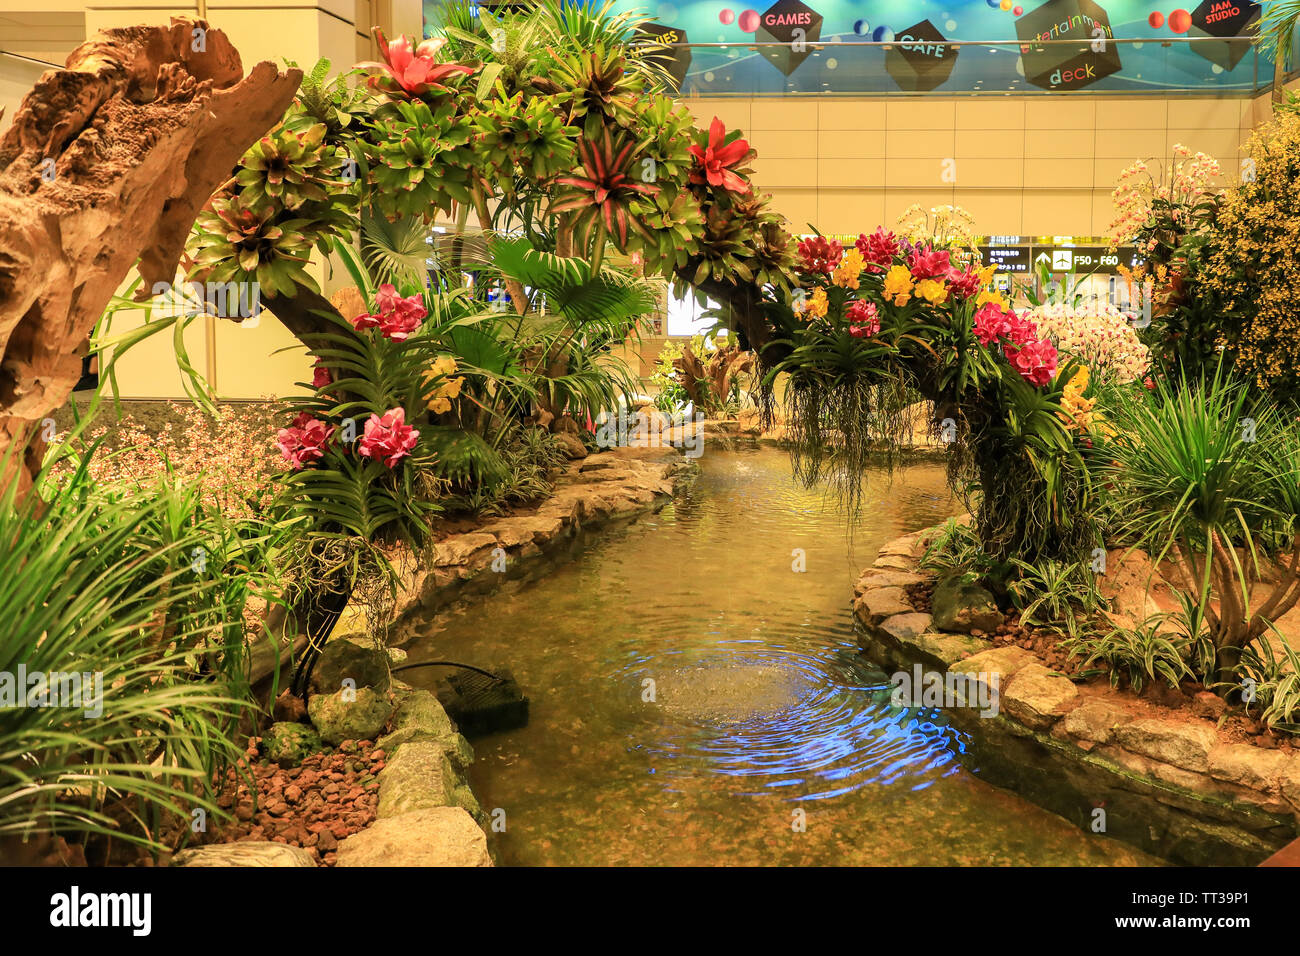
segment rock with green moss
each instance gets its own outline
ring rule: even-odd
[[[954,576],[941,581],[936,587],[931,598],[931,610],[934,626],[942,631],[970,634],[976,630],[988,633],[1004,623],[1004,617],[998,609],[993,596],[988,590],[964,576]]]
[[[262,750],[267,759],[275,762],[284,767],[298,766],[311,754],[321,751],[324,746],[321,738],[313,728],[302,723],[278,722],[271,725],[262,739]]]
[[[368,687],[380,692],[386,692],[390,685],[389,656],[383,649],[358,643],[367,640],[361,635],[348,635],[331,640],[324,648],[311,676],[310,689],[313,694],[331,694],[346,688],[345,680],[352,680],[351,687],[357,689]]]
[[[404,696],[392,720],[392,732],[378,741],[377,746],[389,752],[401,745],[421,741],[435,742],[445,751],[453,767],[462,773],[474,759],[473,749],[459,732],[433,693],[421,690],[412,690]]]
[[[336,745],[346,740],[373,740],[385,727],[393,711],[393,703],[387,694],[381,694],[368,687],[362,687],[355,691],[345,690],[330,694],[316,694],[311,697],[308,704],[308,713],[315,728],[325,742]]]

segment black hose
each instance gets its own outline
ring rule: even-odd
[[[391,668],[392,673],[412,668],[432,666],[450,666],[470,670],[488,677],[496,681],[503,682],[504,678],[482,669],[474,666],[452,661],[423,661],[404,664]]]

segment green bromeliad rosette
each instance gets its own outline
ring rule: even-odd
[[[1074,361],[1061,362],[1056,349],[1029,320],[1016,313],[993,284],[994,267],[980,268],[960,247],[904,238],[880,228],[845,250],[839,242],[816,235],[798,244],[799,284],[789,296],[776,292],[764,308],[775,338],[766,351],[765,388],[770,396],[780,375],[788,376],[784,397],[797,475],[807,483],[828,479],[853,506],[859,499],[862,477],[884,450],[892,465],[920,423],[951,449],[950,474],[955,489],[965,494],[978,490],[977,527],[984,548],[999,560],[1082,554],[1096,535],[1087,513],[1088,484],[1079,437],[1068,428],[1061,404],[1062,393],[1080,368]],[[928,421],[915,408],[918,402],[931,403]]]

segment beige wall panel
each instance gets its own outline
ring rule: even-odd
[[[885,160],[885,184],[889,189],[906,188],[933,189],[951,191],[953,184],[945,180],[945,174],[951,177],[955,173],[958,182],[961,175],[960,166],[944,166],[940,158],[936,157],[925,159],[891,156]]]
[[[300,391],[293,383],[311,380],[311,363],[304,348],[300,346],[295,338],[270,312],[263,310],[252,327],[229,321],[216,322],[217,392],[223,398],[258,398],[270,396],[282,397]],[[286,346],[294,347],[292,351],[275,353]]]
[[[976,129],[966,129],[958,128],[955,132],[954,150],[957,157],[982,157],[995,156],[1018,160],[1025,155],[1026,136],[1024,130],[1020,128],[1002,130],[990,128]]]
[[[1118,184],[1120,175],[1134,160],[1129,158],[1120,159],[1099,157],[1094,161],[1093,178],[1093,187],[1100,189],[1111,190]],[[1153,172],[1157,170],[1155,164],[1149,163]]]
[[[1089,157],[1094,156],[1096,130],[1088,129],[1025,130],[1025,158],[1036,159],[1074,158]]]
[[[421,0],[387,0],[387,18],[393,34],[400,33],[411,35],[422,35],[423,29],[423,10]]]
[[[855,99],[821,98],[818,102],[818,128],[823,131],[832,130],[884,129],[886,125],[886,102],[879,99]]]
[[[877,226],[885,224],[885,192],[882,188],[864,189],[824,190],[820,192],[818,206],[819,215],[814,221],[823,232],[835,234],[855,234],[873,232]],[[804,228],[801,223],[798,232]]]
[[[978,97],[958,104],[955,111],[955,127],[959,130],[988,130],[997,129],[1019,131],[1024,128],[1026,105],[1023,99],[1007,97]]]
[[[885,131],[875,129],[865,130],[854,131],[837,130],[829,131],[819,131],[815,139],[816,154],[822,158],[883,158],[887,155],[888,135]]]
[[[1237,129],[1249,103],[1247,99],[1169,99],[1168,104],[1168,123],[1171,128],[1210,129]]]
[[[1106,236],[1111,223],[1116,215],[1114,204],[1110,191],[1103,189],[1094,190],[1092,201],[1092,226],[1091,234],[1099,236]]]
[[[1089,157],[1080,159],[1034,159],[1026,158],[1024,162],[1024,185],[1028,188],[1069,190],[1079,188],[1091,189],[1093,185],[1093,159]]]
[[[1037,96],[1025,100],[1025,123],[1027,129],[1090,129],[1096,127],[1097,101],[1086,99],[1074,99],[1051,96]]]
[[[817,223],[818,207],[818,194],[815,188],[798,189],[794,188],[768,190],[765,186],[765,191],[770,191],[772,196],[771,209],[789,219],[791,231],[797,233],[805,231],[807,222]]]
[[[816,130],[818,121],[818,112],[813,101],[801,98],[753,99],[750,111],[749,127],[757,131],[772,130],[781,131]]]
[[[956,166],[956,187],[960,190],[992,188],[1019,188],[1023,183],[1023,159],[978,158],[958,158]]]
[[[928,130],[904,130],[892,129],[887,132],[887,157],[915,158],[940,160],[953,158],[955,150],[955,132],[950,128],[937,128]]]
[[[756,128],[751,121],[751,106],[755,101],[743,98],[711,99],[688,99],[682,101],[687,105],[695,119],[697,126],[707,129],[715,116],[721,119],[728,130],[739,128],[747,132]]]
[[[960,189],[956,191],[954,204],[963,207],[974,217],[977,232],[986,235],[1016,235],[1021,233],[1023,194],[1020,189]]]
[[[1163,126],[1157,129],[1096,130],[1096,156],[1121,159],[1131,162],[1139,158],[1144,159],[1160,158],[1166,155],[1166,132]]]
[[[745,135],[753,149],[757,150],[759,159],[801,159],[815,160],[818,153],[816,134],[808,131],[793,132],[762,131],[751,134],[746,131]]]
[[[1023,202],[1022,227],[1018,234],[1031,235],[1090,235],[1092,230],[1092,212],[1093,190],[1052,189],[1046,190],[1026,191]]]
[[[919,204],[924,210],[936,206],[954,204],[955,189],[935,189],[917,188],[915,189],[891,189],[885,195],[885,225],[891,227],[902,213],[913,204]]]
[[[1162,99],[1123,98],[1112,100],[1098,100],[1096,108],[1096,125],[1098,129],[1150,129],[1167,127],[1169,101]]]
[[[124,398],[178,398],[186,395],[178,368],[171,329],[166,329],[136,345],[123,355],[117,366],[116,372],[120,395]],[[205,319],[199,318],[191,322],[185,333],[186,349],[191,363],[202,374],[206,374],[207,358]],[[110,333],[115,336],[134,330],[144,324],[144,313],[140,311],[122,311],[115,315]]]
[[[885,159],[816,159],[818,188],[823,191],[844,188],[879,188],[885,186]]]
[[[1202,129],[1170,128],[1167,132],[1166,141],[1170,156],[1175,145],[1181,144],[1194,152],[1199,151],[1214,156],[1235,155],[1241,142],[1241,134],[1239,129],[1235,127],[1231,129]]]
[[[886,107],[886,125],[889,130],[951,130],[955,127],[956,106],[953,100],[934,100],[916,97],[896,97],[888,99]]]
[[[804,159],[787,159],[761,158],[755,161],[755,180],[761,188],[797,188],[804,187],[815,188],[817,184],[817,166],[815,161]]]

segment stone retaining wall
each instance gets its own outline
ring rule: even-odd
[[[1213,722],[1170,713],[1104,682],[1078,684],[1050,670],[1036,654],[1021,647],[996,647],[982,638],[936,630],[929,613],[918,612],[909,602],[906,587],[934,579],[918,563],[930,532],[919,532],[888,543],[855,585],[854,606],[861,648],[879,664],[908,670],[916,664],[940,672],[997,675],[1000,705],[997,717],[980,717],[973,705],[948,709],[949,719],[970,735],[972,752],[981,777],[1015,792],[1094,833],[1095,810],[1104,810],[1105,834],[1175,863],[1193,865],[1255,865],[1296,837],[1300,816],[1300,756],[1224,740]]]

